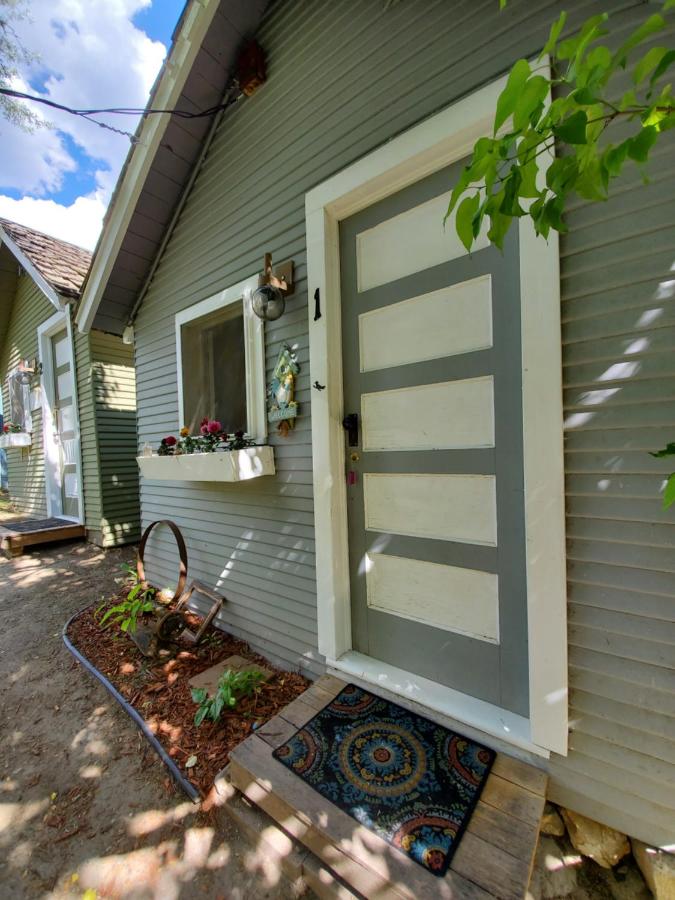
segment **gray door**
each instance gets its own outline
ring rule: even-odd
[[[345,412],[360,415],[356,446],[346,446],[353,645],[356,651],[525,716],[528,712],[527,630],[524,532],[519,263],[517,233],[513,232],[502,255],[483,237],[470,257],[460,246],[449,223],[445,233],[441,225],[449,190],[460,171],[460,163],[421,181],[341,223],[342,332]]]
[[[77,438],[75,420],[74,391],[74,379],[70,361],[70,346],[65,329],[51,338],[53,373],[53,395],[54,399],[53,418],[57,458],[55,462],[55,492],[60,504],[60,511],[53,510],[59,514],[71,518],[77,519],[79,514],[79,493],[80,489],[77,468]]]

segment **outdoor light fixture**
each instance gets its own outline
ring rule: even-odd
[[[259,287],[252,293],[252,304],[253,312],[261,319],[265,321],[274,321],[282,315],[285,309],[285,296],[293,292],[293,261],[285,263],[273,271],[272,266],[272,257],[271,253],[266,253],[264,259],[264,271],[260,276]]]
[[[20,361],[17,369],[16,376],[20,384],[26,385],[30,385],[34,377],[42,374],[43,369],[42,364],[36,357],[32,361],[27,359]]]

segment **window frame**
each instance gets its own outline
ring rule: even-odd
[[[22,421],[18,422],[12,410],[13,402],[12,379],[18,379],[22,373],[21,367],[17,365],[7,372],[5,380],[8,400],[8,413],[5,414],[6,421],[20,425],[21,429],[23,433],[32,434],[33,430],[33,422],[31,400],[31,389],[30,384],[19,384],[22,390]]]
[[[258,286],[258,274],[229,287],[175,314],[175,325],[179,429],[186,422],[183,393],[183,366],[181,332],[182,326],[209,314],[241,301],[243,310],[246,386],[247,438],[265,444],[267,437],[264,322],[253,313],[251,298],[252,293]]]

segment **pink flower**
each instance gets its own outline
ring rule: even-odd
[[[161,441],[167,446],[174,446],[177,442],[176,437],[171,435],[166,437]]]
[[[222,423],[216,420],[208,422],[207,428],[209,433],[213,434],[217,434],[222,432],[223,428]]]
[[[202,424],[200,427],[200,431],[202,435],[206,435],[210,432],[209,431],[207,424]]]

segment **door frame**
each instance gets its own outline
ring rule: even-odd
[[[318,647],[330,667],[408,698],[515,746],[545,757],[551,752],[567,753],[568,696],[561,334],[558,236],[554,231],[546,242],[536,236],[529,217],[519,219],[526,551],[530,711],[529,719],[352,651],[343,414],[339,225],[340,221],[468,155],[479,137],[490,133],[497,99],[507,81],[503,76],[400,135],[309,191],[305,199],[308,267],[310,380],[312,386],[312,435],[317,584]],[[316,317],[315,290],[319,289],[320,317]]]
[[[42,366],[41,384],[42,390],[42,427],[46,498],[48,516],[61,518],[84,525],[84,487],[82,477],[81,447],[78,397],[77,392],[77,374],[75,366],[73,332],[68,306],[61,311],[56,313],[40,325],[37,329],[39,356]],[[53,358],[51,338],[65,328],[68,337],[69,360],[73,382],[73,407],[75,438],[75,463],[79,489],[78,504],[78,517],[63,515],[61,496],[61,485],[57,476],[58,470],[54,463],[60,448],[54,439],[54,417],[53,413],[55,394]]]

